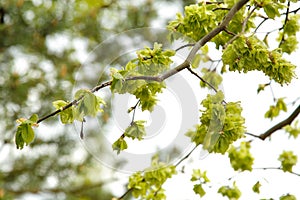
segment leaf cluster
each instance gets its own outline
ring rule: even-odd
[[[223,104],[224,100],[224,94],[220,91],[213,95],[207,95],[206,99],[203,100],[201,104],[205,108],[202,112],[200,119],[201,124],[197,125],[196,130],[191,130],[186,133],[187,136],[191,138],[191,140],[197,144],[197,145],[202,144],[204,149],[208,150],[209,152],[213,152],[220,153],[224,154],[232,143],[243,136],[245,131],[244,123],[245,119],[241,116],[242,108],[238,102],[230,102],[225,105]]]
[[[253,36],[247,37],[241,36],[227,46],[223,53],[222,58],[224,66],[229,66],[229,71],[237,71],[247,73],[245,72],[257,70],[261,71],[271,79],[282,85],[290,83],[295,76],[294,70],[297,67],[286,60],[282,57],[282,51],[279,49],[277,49],[270,51],[267,48],[257,37]]]
[[[294,125],[288,125],[284,127],[284,129],[288,134],[289,132],[289,136],[294,136],[292,137],[297,138],[300,133],[300,127],[298,125],[298,121],[299,120],[295,121],[296,122],[292,124]]]
[[[24,146],[24,144],[27,145],[31,143],[34,139],[35,136],[32,127],[34,126],[38,126],[37,122],[38,120],[38,116],[37,114],[33,114],[29,119],[21,118],[17,120],[18,124],[19,122],[20,124],[17,129],[15,136],[15,141],[17,148],[18,149],[22,149]]]
[[[265,118],[270,118],[271,120],[279,115],[280,111],[284,111],[285,112],[287,111],[287,107],[284,101],[284,98],[280,98],[276,100],[276,105],[272,105],[270,106],[268,111],[265,114]]]
[[[63,124],[73,123],[75,119],[82,122],[84,121],[84,117],[88,116],[95,117],[97,113],[103,111],[101,106],[106,104],[103,99],[95,95],[89,90],[83,89],[79,89],[75,94],[76,104],[72,105],[70,103],[63,100],[57,100],[52,103],[55,108],[59,111],[60,119]],[[22,149],[25,143],[27,145],[33,141],[35,134],[31,126],[38,126],[38,115],[34,113],[29,119],[21,118],[16,121],[20,123],[17,129],[15,136],[15,141],[18,149]]]
[[[203,77],[203,81],[204,80],[212,86],[217,89],[221,83],[223,79],[222,80],[222,76],[221,76],[214,70],[210,70],[206,68],[204,68],[201,70],[203,74],[202,79]],[[200,85],[202,88],[207,87],[211,88],[206,83],[201,81],[200,84]]]
[[[239,199],[241,195],[241,193],[237,186],[236,187],[236,183],[234,182],[232,187],[228,186],[223,186],[219,188],[218,193],[222,194],[222,196],[225,196],[229,198],[227,199],[234,200]]]
[[[229,159],[230,157],[230,162],[233,169],[237,171],[238,170],[243,171],[247,170],[252,171],[252,167],[254,159],[250,152],[250,148],[251,146],[249,142],[241,142],[240,146],[237,148],[233,147],[233,146],[229,149],[228,154]]]
[[[74,105],[70,106],[66,108],[70,103],[63,100],[58,100],[53,102],[53,106],[58,110],[61,110],[60,114],[59,112],[61,122],[64,124],[73,123],[75,119],[76,120],[80,121],[84,121],[84,117],[87,116],[95,117],[96,116],[98,112],[103,112],[102,105],[105,105],[105,101],[100,97],[93,94],[90,90],[85,89],[81,89],[76,92],[74,96],[77,101],[78,102]]]
[[[200,197],[203,197],[206,193],[203,187],[203,185],[211,181],[207,178],[206,171],[202,172],[201,171],[200,169],[194,169],[193,171],[191,180],[192,182],[199,181],[200,183],[194,185],[193,189],[196,194],[200,195]]]
[[[277,39],[280,43],[279,48],[281,48],[283,52],[285,52],[289,54],[293,53],[297,48],[298,44],[298,40],[297,39],[296,34],[300,29],[300,23],[299,25],[300,15],[298,14],[291,15],[291,13],[288,17],[287,21],[284,25],[282,31],[279,32],[279,35]]]
[[[127,93],[133,94],[140,101],[140,105],[143,111],[146,110],[152,111],[157,101],[156,94],[162,92],[162,89],[165,88],[165,84],[157,82],[144,80],[130,80],[131,77],[146,76],[154,76],[160,74],[168,69],[173,61],[169,58],[175,54],[175,51],[171,50],[163,50],[161,44],[155,43],[153,49],[146,47],[143,50],[137,51],[137,58],[134,59],[128,62],[126,66],[120,70],[112,68],[111,73],[112,78],[111,91],[114,93],[118,93],[122,94]]]
[[[154,156],[152,159],[151,166],[150,168],[146,169],[144,173],[139,171],[130,176],[129,180],[128,189],[132,190],[132,194],[135,198],[139,198],[143,200],[162,200],[166,199],[166,197],[164,193],[164,188],[163,190],[162,186],[168,178],[170,178],[175,174],[177,173],[174,165],[168,165],[165,163],[161,162],[158,160],[158,156]]]
[[[134,140],[135,139],[142,140],[146,133],[144,125],[145,121],[141,120],[137,120],[137,121],[132,122],[126,129],[125,131],[118,140],[115,141],[112,146],[113,150],[116,150],[118,154],[122,151],[126,149],[127,149],[128,146],[125,140],[125,136]]]
[[[292,170],[293,166],[297,164],[297,156],[291,151],[283,151],[280,155],[278,159],[281,163],[282,170],[286,172],[286,171],[288,172],[292,172]]]

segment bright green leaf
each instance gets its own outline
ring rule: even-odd
[[[122,151],[126,149],[127,149],[128,146],[127,145],[126,140],[125,142],[124,137],[120,137],[117,141],[114,142],[112,146],[113,150],[117,151],[117,155],[118,154]]]
[[[258,180],[253,186],[252,188],[253,192],[258,193],[260,193],[260,190],[261,184]]]
[[[194,185],[194,188],[193,189],[195,193],[200,195],[200,197],[203,197],[206,193],[202,186],[202,184],[198,184]]]

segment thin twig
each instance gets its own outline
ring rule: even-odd
[[[224,46],[224,49],[226,49],[226,47],[239,37],[243,34],[244,34],[245,30],[246,30],[246,26],[250,18],[254,12],[257,8],[257,6],[255,6],[250,12],[246,18],[244,20],[242,24],[242,29],[240,33],[235,35],[235,36],[230,39]]]
[[[136,104],[132,107],[130,108],[134,110],[133,111],[132,120],[130,124],[132,125],[134,121],[136,110],[137,106],[140,104],[140,100],[138,100]]]
[[[295,172],[289,171],[284,171],[282,167],[263,167],[259,168],[253,168],[253,170],[279,170],[285,172],[287,172],[294,175],[299,176],[300,176],[300,174]]]
[[[186,44],[180,47],[179,47],[175,50],[176,52],[184,48],[193,46],[196,44],[194,43],[188,43],[190,44]]]
[[[260,137],[261,136],[257,135],[247,132],[245,132],[245,134],[253,137],[260,138]]]
[[[193,150],[192,148],[191,151],[185,156],[178,161],[174,166],[176,166],[176,167],[181,163],[188,158],[189,158],[189,157],[198,146],[197,144],[194,148],[193,146]]]
[[[285,15],[285,19],[282,29],[284,30],[285,27],[289,19],[288,20],[289,15],[290,3],[290,1],[288,1],[287,6],[286,14]],[[280,47],[285,40],[284,35],[285,34],[282,34],[282,37],[280,41],[279,45]]]
[[[199,79],[204,83],[207,85],[217,93],[218,91],[214,86],[205,80],[199,75],[189,67],[186,69],[188,69],[190,73],[191,73]]]
[[[76,105],[81,99],[82,101],[83,96],[79,97],[79,98],[74,100],[65,106],[60,109],[57,110],[41,118],[36,122],[39,123],[53,116],[54,116],[59,113],[73,106],[74,105]],[[92,89],[91,90],[92,94],[93,93],[101,89],[110,85],[111,85],[112,82],[110,81],[106,81],[108,82],[105,82],[97,86]]]

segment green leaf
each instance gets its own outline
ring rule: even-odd
[[[260,193],[260,189],[261,185],[259,181],[257,181],[253,186],[252,188],[253,192],[258,193]]]
[[[176,174],[176,168],[174,165],[170,165],[162,162],[159,162],[158,157],[157,155],[154,155],[153,159],[152,157],[151,167],[145,169],[143,173],[138,171],[129,177],[128,189],[132,191],[132,195],[136,198],[139,198],[145,200],[150,200],[154,199],[157,200],[166,199],[162,185],[166,182],[166,180],[172,177],[172,175]]]
[[[90,116],[94,117],[98,114],[97,113],[102,111],[102,110],[100,106],[105,103],[104,102],[100,97],[98,97],[91,92],[91,91],[83,89],[79,89],[75,94],[75,98],[78,99],[82,98],[81,99],[77,105],[78,106],[74,107],[73,112],[74,118],[80,121],[83,121],[83,118],[86,116]]]
[[[282,155],[281,153],[278,159],[281,163],[282,170],[285,172],[288,171],[288,172],[292,172],[292,170],[293,166],[297,164],[297,156],[291,151],[283,151]]]
[[[243,136],[245,131],[244,122],[245,124],[245,119],[241,115],[242,109],[239,102],[230,102],[223,106],[224,94],[220,91],[213,95],[208,95],[201,103],[204,108],[201,115],[200,120],[200,125],[197,126],[195,131],[191,130],[186,133],[186,136],[190,137],[192,141],[198,145],[203,143],[203,148],[211,152],[215,152],[224,154],[232,143]]]
[[[272,105],[270,106],[268,111],[265,114],[265,118],[270,118],[271,120],[279,115],[280,111],[284,111],[285,112],[287,111],[287,107],[284,101],[284,98],[281,98],[277,99],[276,105]]]
[[[73,123],[74,119],[74,106],[72,106],[64,110],[63,109],[65,106],[69,104],[69,102],[66,102],[62,100],[57,100],[52,103],[55,108],[62,111],[59,113],[61,122],[64,124]]]
[[[126,149],[127,149],[128,146],[127,145],[126,140],[125,142],[124,137],[120,137],[117,141],[114,142],[112,146],[113,150],[117,151],[117,155],[118,154],[122,151]]]
[[[277,6],[279,4],[273,3],[271,3],[264,6],[264,8],[265,13],[266,13],[269,18],[273,19],[277,16],[278,18],[280,15],[279,10],[277,10],[281,7]]]
[[[15,136],[15,142],[18,150],[19,149],[23,149],[25,143],[23,138],[22,135],[23,130],[22,130],[23,128],[19,126],[18,126]]]
[[[211,181],[209,180],[206,174],[208,172],[204,171],[203,173],[199,170],[201,169],[194,169],[192,175],[191,181],[200,181],[202,183],[207,183]]]
[[[252,167],[254,160],[254,159],[250,152],[250,147],[251,147],[249,142],[241,142],[240,146],[237,148],[233,147],[233,146],[229,149],[228,156],[230,159],[231,167],[232,165],[233,169],[237,171],[238,170],[243,171],[247,170],[252,171]]]
[[[281,195],[280,200],[297,200],[297,199],[294,195],[288,194],[282,196]]]
[[[288,125],[284,127],[284,130],[288,133],[289,133],[290,138],[292,136],[296,139],[300,133],[300,127],[298,127],[298,120],[297,120],[292,124],[294,125]]]
[[[69,103],[63,100],[58,100],[53,102],[52,103],[52,104],[56,109],[60,110],[64,109],[62,108],[68,104]]]
[[[236,185],[235,181],[233,184],[233,187],[227,186],[223,186],[219,188],[218,193],[222,194],[222,196],[226,196],[227,197],[231,200],[236,200],[240,198],[241,194],[240,190],[238,188]]]
[[[28,145],[30,143],[34,140],[34,132],[32,128],[29,124],[25,123],[23,124],[20,125],[20,126],[22,130],[22,137],[25,143],[26,144]]]
[[[31,143],[34,139],[34,137],[35,135],[30,123],[27,123],[28,121],[19,125],[16,132],[15,139],[16,144],[17,148],[18,149],[22,149],[24,146],[24,144],[27,145]]]
[[[117,69],[113,68],[110,68],[111,76],[116,79],[119,79],[124,80],[124,77],[119,73]]]
[[[33,122],[31,123],[36,123],[38,120],[38,115],[37,114],[33,114],[29,119],[29,121]]]
[[[124,135],[133,139],[135,139],[142,140],[143,138],[146,134],[146,133],[144,125],[144,123],[147,121],[139,120],[138,121],[134,121],[129,127],[127,127],[124,133]]]
[[[265,87],[269,85],[268,83],[266,84],[259,84],[257,91],[257,94],[265,89]]]
[[[247,73],[248,71],[252,71],[256,70],[261,71],[271,79],[282,85],[290,83],[292,79],[296,77],[295,74],[295,70],[296,66],[292,64],[288,61],[283,58],[281,49],[277,49],[269,51],[265,44],[255,36],[245,37],[246,36],[241,36],[231,43],[223,52],[222,58],[224,66],[228,66],[230,71],[237,71]]]
[[[195,193],[200,195],[200,197],[203,197],[206,193],[202,186],[202,184],[195,184],[193,189]]]
[[[215,72],[217,71],[211,71],[206,68],[204,68],[201,70],[203,74],[204,74],[202,78],[208,83],[214,87],[214,88],[218,89],[218,88],[222,81],[222,77],[217,73]],[[212,88],[207,84],[201,81],[200,82],[200,86],[202,87],[206,87],[210,89]]]
[[[22,149],[24,146],[25,145],[23,144],[28,145],[34,140],[35,135],[33,130],[32,127],[33,126],[37,127],[38,126],[37,122],[38,120],[38,116],[37,114],[33,114],[29,119],[21,118],[16,121],[21,124],[17,127],[17,130],[15,136],[15,141],[17,148],[18,149]]]

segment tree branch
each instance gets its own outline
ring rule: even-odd
[[[249,0],[241,0],[235,4],[230,10],[220,25],[214,29],[200,40],[197,42],[191,51],[186,60],[187,61],[190,63],[191,63],[198,50],[209,41],[218,34],[225,29],[230,22],[234,16]]]
[[[230,10],[220,25],[214,29],[195,44],[184,62],[174,68],[169,70],[162,74],[157,76],[139,76],[126,78],[125,81],[132,80],[144,80],[161,82],[173,75],[188,67],[192,61],[196,54],[199,49],[214,37],[222,31],[225,30],[226,26],[227,26],[234,16],[249,0],[241,0],[235,4]],[[83,97],[79,98],[74,100],[67,105],[62,108],[57,110],[42,118],[37,121],[37,124],[71,107],[72,106],[77,104]],[[105,87],[109,86],[113,82],[109,81],[97,86],[91,90],[91,92],[95,92]]]
[[[272,135],[273,133],[287,125],[290,125],[293,121],[298,115],[300,112],[300,105],[298,105],[298,106],[289,117],[275,125],[275,126],[272,127],[264,133],[258,136],[260,139],[264,140]]]
[[[62,108],[55,111],[41,118],[36,122],[39,123],[53,116],[54,116],[59,113],[71,107],[72,106],[77,104],[83,97],[82,95],[81,97],[78,97],[80,98],[74,100]],[[112,82],[110,81],[106,82],[105,82],[97,86],[92,89],[91,90],[92,94],[93,93],[101,89],[110,85],[111,85]]]

